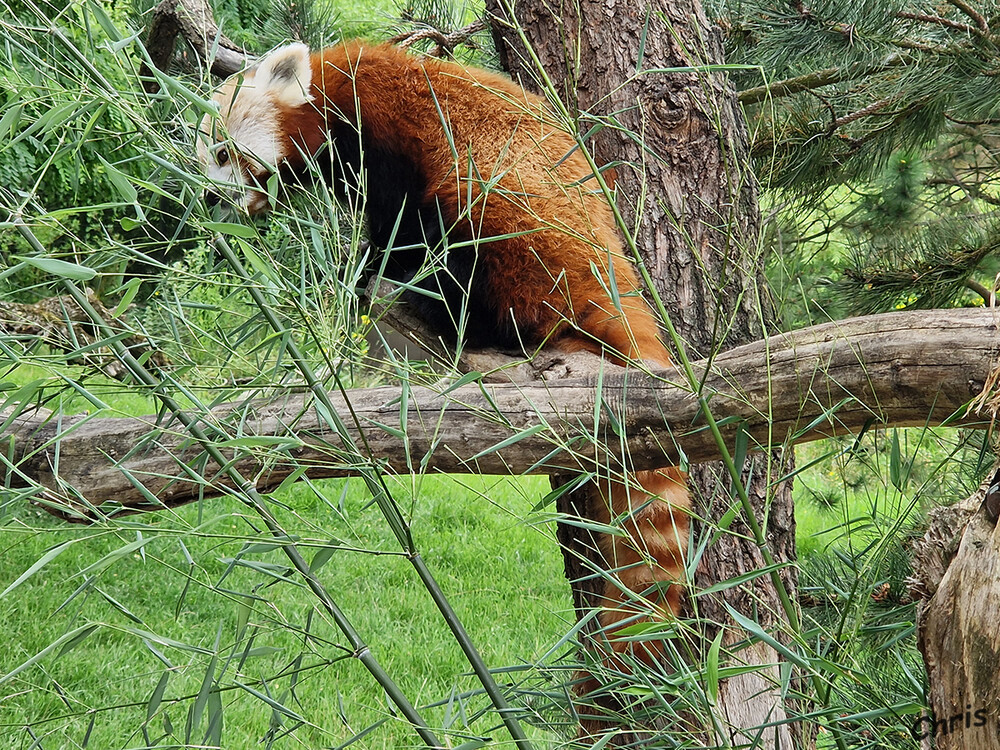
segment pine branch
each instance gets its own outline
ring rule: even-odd
[[[932,44],[908,39],[900,39],[895,42],[896,46],[904,49],[936,55],[946,55],[950,52],[949,48],[941,45]]]
[[[976,11],[973,7],[963,0],[946,0],[952,5],[960,10],[976,22],[978,29],[985,35],[990,35],[990,28],[986,18]]]
[[[971,289],[988,301],[992,292],[981,285],[977,287],[972,277],[985,259],[998,253],[998,239],[990,222],[977,227],[969,225],[968,221],[949,220],[928,226],[917,236],[892,238],[890,246],[880,246],[876,243],[865,243],[855,248],[851,267],[844,268],[844,291],[853,297],[854,310],[868,313],[884,311],[899,307],[926,309],[950,304],[962,289]]]
[[[738,95],[739,102],[743,105],[757,103],[769,98],[778,98],[816,89],[833,84],[860,79],[900,66],[908,62],[907,58],[898,54],[892,56],[885,62],[878,65],[834,67],[778,81],[742,91]]]
[[[961,31],[968,34],[978,36],[983,36],[982,31],[967,24],[955,21],[944,17],[926,14],[899,11],[894,15],[898,18],[932,24]]]
[[[1000,198],[995,197],[986,192],[978,185],[966,182],[954,175],[947,177],[928,178],[924,184],[928,186],[939,186],[946,185],[960,188],[963,191],[971,198],[982,201],[990,205],[996,206],[1000,206]]]
[[[738,98],[741,104],[748,104],[760,102],[766,98],[776,98],[790,95],[840,82],[847,79],[847,75],[843,69],[838,67],[819,71],[760,86],[740,92]]]
[[[996,118],[986,118],[974,120],[970,120],[960,119],[946,113],[945,118],[950,122],[960,125],[975,127],[986,125],[1000,125],[1000,119]]]
[[[964,281],[964,286],[982,297],[984,301],[985,306],[990,307],[995,307],[997,302],[995,293],[974,279],[969,278]]]
[[[857,120],[877,113],[884,109],[898,99],[898,96],[891,96],[871,104],[861,109],[844,116],[834,119],[828,132],[832,134],[834,130]]]

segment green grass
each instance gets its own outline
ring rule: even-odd
[[[372,726],[356,748],[416,747],[418,737],[393,713],[383,692],[349,650],[341,634],[294,575],[288,575],[285,557],[259,531],[259,521],[236,500],[222,498],[112,524],[88,527],[63,524],[38,509],[8,508],[0,535],[0,592],[0,635],[7,644],[0,657],[0,675],[11,672],[78,628],[96,626],[82,641],[60,646],[0,685],[0,748],[114,748],[203,741],[210,709],[191,733],[186,726],[210,668],[221,695],[225,747],[336,747]],[[539,660],[551,668],[566,647],[549,652],[575,620],[552,523],[534,518],[531,509],[548,490],[547,479],[433,476],[389,482],[421,553],[491,669],[511,669],[499,679],[504,683],[539,682]],[[486,705],[462,652],[359,479],[299,483],[273,496],[273,508],[313,565],[324,555],[320,578],[381,663],[409,697],[444,736],[496,735],[491,719],[477,718]],[[67,384],[82,372],[43,365],[20,365],[3,378],[9,390],[35,383],[49,407],[73,413],[95,406]],[[107,415],[151,413],[154,402],[112,381],[90,379],[86,388],[107,404]],[[545,745],[559,741],[559,733],[532,731]],[[163,678],[167,685],[156,704],[150,702]],[[49,561],[18,583],[48,553]]]
[[[6,368],[0,367],[0,397],[16,403],[26,402],[33,403],[63,414],[104,411],[106,416],[144,415],[153,413],[157,410],[156,399],[140,390],[113,379],[87,372],[84,368],[68,366],[58,358],[53,357],[51,364],[33,356],[30,362],[19,362]],[[95,399],[104,405],[95,404]],[[82,395],[85,390],[89,396]]]
[[[27,581],[3,597],[0,626],[6,641],[0,672],[9,672],[76,627],[97,622],[101,627],[70,651],[50,655],[0,687],[0,747],[27,747],[32,743],[26,725],[45,747],[81,747],[91,721],[90,747],[110,748],[143,746],[136,729],[146,720],[147,704],[164,672],[170,675],[165,695],[148,729],[154,739],[169,720],[175,738],[183,737],[187,713],[205,677],[212,656],[196,649],[219,654],[214,674],[220,685],[244,684],[270,696],[310,722],[275,743],[275,747],[334,747],[378,720],[389,719],[360,743],[360,747],[406,747],[417,740],[410,730],[390,714],[385,697],[356,660],[347,657],[339,631],[319,613],[314,598],[293,580],[282,580],[283,559],[278,551],[254,551],[243,559],[259,568],[227,568],[248,540],[260,541],[236,502],[217,500],[141,520],[150,524],[136,530],[66,527],[33,513],[2,530],[4,588],[55,546],[72,539],[74,543]],[[526,525],[530,504],[545,491],[545,481],[462,478],[435,477],[424,480],[419,499],[409,510],[414,534],[422,553],[487,661],[494,668],[536,663],[573,622],[568,587],[561,574],[561,558],[549,525]],[[477,687],[445,624],[373,508],[369,507],[360,481],[331,481],[296,487],[278,500],[288,505],[284,521],[300,535],[309,556],[337,537],[341,547],[321,569],[320,576],[383,665],[417,705],[431,704]],[[251,747],[267,737],[275,713],[266,702],[232,686],[222,698],[226,747]],[[453,706],[433,709],[428,714],[437,725],[494,734],[489,723],[472,721]],[[121,556],[86,582],[79,572],[140,537],[151,540],[140,550]],[[466,702],[470,714],[485,704],[476,697]],[[287,729],[296,723],[287,714],[282,722]]]

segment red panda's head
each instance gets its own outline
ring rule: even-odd
[[[200,123],[197,144],[198,157],[208,177],[217,184],[215,191],[251,214],[269,209],[267,181],[287,160],[298,155],[288,127],[291,112],[312,101],[311,87],[312,75],[309,49],[304,44],[291,44],[272,51],[252,67],[228,79],[213,96],[219,108],[218,116],[205,116]]]

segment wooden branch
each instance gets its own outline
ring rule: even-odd
[[[217,407],[201,421],[236,464],[262,490],[272,489],[303,466],[312,478],[349,475],[375,463],[391,472],[433,471],[453,473],[548,474],[593,470],[598,463],[623,470],[623,454],[630,470],[677,464],[682,450],[691,463],[717,458],[719,449],[706,426],[697,398],[672,371],[657,377],[604,364],[603,375],[524,384],[466,384],[448,391],[424,387],[409,388],[403,415],[398,385],[331,394],[334,407],[348,427],[347,440],[331,431],[310,394],[294,393]],[[932,425],[951,418],[951,423],[983,426],[985,419],[965,414],[965,405],[982,392],[1000,354],[999,317],[994,309],[900,312],[825,324],[733,349],[695,367],[727,443],[744,429],[752,449],[856,432],[866,427]],[[228,485],[213,466],[205,467],[204,451],[168,417],[108,418],[86,415],[37,417],[26,411],[3,422],[0,448],[10,461],[6,486],[38,485],[34,499],[56,513],[79,520],[108,512],[154,510],[228,492]]]
[[[959,31],[968,34],[978,36],[983,36],[982,30],[951,19],[936,15],[897,11],[895,15],[897,18],[935,25]]]
[[[182,36],[202,62],[210,62],[212,74],[221,78],[226,78],[243,69],[248,61],[248,54],[234,42],[222,34],[214,18],[212,9],[207,0],[162,0],[151,12],[151,19],[145,45],[154,66],[159,70],[166,70],[173,58],[178,36]],[[433,55],[439,57],[451,57],[456,46],[467,43],[470,38],[485,28],[485,20],[479,19],[464,27],[449,33],[426,28],[400,35],[389,41],[407,47],[423,39],[430,39],[436,43]],[[159,84],[147,65],[143,63],[140,70],[144,88],[151,93],[158,90]]]
[[[435,28],[425,27],[402,33],[389,39],[390,43],[406,49],[419,42],[428,39],[435,41],[435,46],[430,53],[432,57],[445,58],[452,58],[456,47],[462,44],[467,44],[472,37],[486,28],[486,21],[481,18],[464,27],[450,32],[446,32]]]
[[[759,103],[768,99],[774,99],[820,88],[833,84],[860,79],[895,68],[910,62],[909,57],[901,54],[895,54],[888,57],[884,62],[874,65],[863,65],[857,64],[844,67],[837,67],[820,70],[744,90],[738,93],[738,100],[743,105]]]
[[[112,379],[122,379],[128,376],[126,368],[114,355],[110,346],[102,346],[89,316],[70,295],[61,295],[46,298],[34,303],[23,303],[0,301],[0,333],[11,341],[22,340],[27,348],[43,344],[52,350],[66,353],[72,363],[90,365]],[[162,352],[153,350],[150,341],[136,335],[125,335],[121,340],[135,355],[157,368],[168,367],[169,361]],[[108,321],[121,321],[120,317],[107,309],[92,290],[87,289],[86,293],[90,304]]]
[[[985,36],[990,35],[991,31],[990,26],[986,18],[968,3],[963,0],[948,0],[949,3],[960,10],[976,22],[978,29]]]
[[[211,70],[214,75],[225,78],[243,69],[247,61],[247,55],[240,47],[222,34],[217,25],[211,8],[206,0],[162,0],[153,10],[146,42],[146,48],[155,67],[159,70],[166,70],[172,60],[178,35],[182,36],[193,49],[200,60],[211,61]],[[160,86],[144,62],[140,70],[144,88],[151,93],[157,91]]]
[[[856,77],[839,67],[817,71],[745,90],[738,93],[738,99],[741,104],[751,104],[760,102],[770,98],[777,98],[833,84]]]
[[[463,349],[457,353],[453,344],[446,343],[429,323],[417,314],[412,306],[399,299],[406,289],[383,279],[372,279],[365,292],[370,308],[370,316],[373,322],[382,329],[389,328],[426,355],[436,368],[444,373],[482,373],[484,382],[501,383],[528,383],[532,381],[548,381],[586,376],[600,369],[601,363],[598,357],[584,353],[568,355],[553,351],[540,352],[530,360],[519,354],[492,349]]]

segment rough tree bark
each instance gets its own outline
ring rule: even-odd
[[[749,171],[749,138],[734,92],[723,74],[703,72],[665,72],[657,69],[693,67],[722,61],[722,40],[696,0],[625,3],[612,0],[567,0],[557,6],[534,0],[521,0],[512,9],[550,80],[571,110],[582,113],[579,130],[586,133],[595,122],[610,125],[592,139],[597,163],[614,165],[619,204],[664,303],[688,350],[703,355],[760,338],[771,320],[768,305],[761,297],[762,267],[758,251],[759,213],[755,183]],[[728,736],[712,739],[738,744],[751,741],[755,733],[742,730],[771,724],[767,746],[791,748],[793,735],[781,697],[777,652],[758,643],[732,658],[760,668],[722,684],[716,714]],[[748,491],[759,517],[767,519],[766,535],[774,562],[790,562],[796,554],[790,483],[771,488],[771,479],[788,471],[790,456],[753,457],[743,472],[752,478]],[[755,619],[767,630],[780,630],[785,619],[772,580],[762,576],[711,599],[702,598],[697,616],[707,640],[715,637],[715,623],[726,623],[724,645],[740,643],[746,636],[726,615],[726,603]],[[742,518],[708,550],[695,574],[694,588],[701,588],[761,568],[766,562]],[[507,0],[487,0],[487,10],[502,21],[493,26],[503,65],[530,87],[538,74],[517,33],[510,27]],[[733,500],[719,466],[693,467],[690,482],[699,504],[695,514],[717,519]],[[570,580],[591,580],[580,561],[595,544],[574,527],[562,529]],[[588,498],[580,494],[564,499],[564,511],[587,515]],[[593,591],[582,585],[576,591],[580,611],[593,604]],[[782,573],[786,588],[794,590],[794,566]]]
[[[933,510],[927,534],[917,543],[911,593],[918,602],[918,642],[928,674],[928,696],[931,712],[915,719],[910,732],[926,748],[941,750],[1000,750],[1000,688],[996,679],[1000,655],[1000,532],[1000,470],[996,471],[970,498],[953,506]]]

